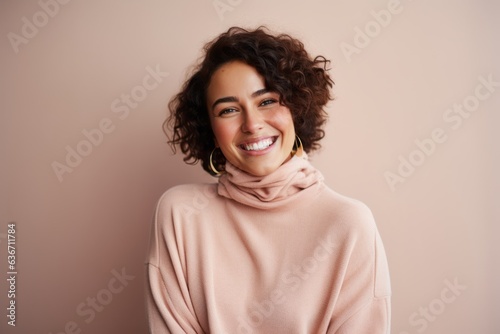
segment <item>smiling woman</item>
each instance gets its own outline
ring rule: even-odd
[[[221,149],[223,155],[236,167],[252,175],[264,176],[275,170],[284,162],[290,159],[295,138],[295,134],[292,116],[288,107],[279,103],[279,94],[268,90],[262,77],[254,68],[240,61],[234,61],[223,65],[213,75],[207,91],[207,101],[212,129],[214,133],[215,146]]]
[[[371,212],[364,204],[336,193],[324,184],[322,174],[309,163],[307,153],[317,148],[324,133],[321,127],[326,120],[325,105],[331,98],[332,81],[326,69],[328,61],[322,57],[310,58],[301,42],[288,35],[273,35],[263,28],[249,31],[239,28],[231,28],[206,45],[204,59],[169,105],[171,114],[164,126],[174,150],[178,144],[188,163],[200,161],[206,171],[219,177],[217,183],[207,185],[197,184],[176,186],[165,193],[158,203],[148,258],[148,315],[152,333],[372,333],[390,333],[390,282],[385,252]]]
[[[333,83],[326,70],[327,60],[321,56],[311,59],[301,42],[285,34],[272,36],[263,29],[258,29],[250,32],[236,27],[229,30],[205,46],[205,57],[184,85],[182,90],[171,100],[169,107],[171,114],[164,124],[164,129],[168,136],[172,132],[171,144],[178,145],[185,156],[184,160],[189,163],[195,163],[200,160],[204,169],[214,175],[225,168],[226,158],[217,148],[216,135],[213,129],[213,117],[220,116],[214,113],[213,107],[223,102],[235,102],[244,97],[234,95],[240,93],[231,84],[245,85],[244,79],[258,88],[251,92],[254,98],[264,92],[272,94],[280,104],[289,110],[293,120],[295,133],[300,139],[306,152],[319,148],[319,141],[325,136],[322,127],[326,120],[325,105],[331,98],[331,88]],[[224,114],[236,110],[243,111],[246,116],[250,112],[241,108],[225,108]],[[252,78],[242,78],[243,73],[238,73],[240,69],[245,70],[245,74],[253,74]],[[210,156],[214,157],[212,163],[215,169],[211,168]],[[220,77],[228,79],[224,84]],[[232,74],[233,80],[229,84],[229,78]],[[240,63],[240,67],[231,63]],[[220,94],[216,96],[207,96],[211,94]]]

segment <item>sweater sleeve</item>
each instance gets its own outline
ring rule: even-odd
[[[169,294],[175,295],[172,286],[167,286],[161,276],[159,269],[152,264],[148,264],[147,271],[147,286],[148,284],[146,303],[147,307],[148,319],[151,334],[173,334],[180,333],[199,334],[204,333],[197,321],[193,313],[190,312],[188,305],[178,300],[173,300]]]
[[[329,331],[328,334],[390,334],[390,317],[391,313],[390,308],[390,296],[385,296],[387,297],[374,298],[365,305],[344,323],[337,331],[333,332]]]
[[[372,256],[366,256],[366,261],[362,261],[362,267],[367,268],[371,268],[371,274],[367,275],[359,275],[360,281],[356,282],[358,286],[363,287],[359,293],[351,294],[350,299],[345,302],[355,307],[348,312],[350,315],[343,320],[339,327],[335,328],[330,328],[327,334],[389,334],[391,325],[391,294],[390,279],[386,255],[381,238],[375,226],[372,245],[373,249]],[[364,302],[359,301],[364,300]]]
[[[165,196],[159,202],[151,234],[149,255],[147,260],[146,273],[147,278],[146,301],[148,320],[151,334],[175,334],[179,333],[198,334],[205,333],[201,327],[195,313],[186,278],[185,272],[180,253],[177,247],[175,232],[172,221],[174,216]]]

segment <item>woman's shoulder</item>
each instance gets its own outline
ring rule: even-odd
[[[337,210],[346,210],[356,212],[362,214],[371,214],[370,208],[362,201],[356,198],[340,193],[328,186],[324,184],[324,190],[321,194],[322,200],[327,202],[331,205]]]
[[[183,225],[187,221],[192,222],[201,219],[202,213],[206,213],[209,207],[221,200],[217,193],[217,184],[183,184],[172,187],[165,191],[158,201],[154,219],[156,228],[165,231],[170,231],[177,224]],[[187,224],[192,227],[197,224]]]
[[[218,197],[217,190],[217,183],[194,183],[192,184],[183,184],[174,186],[166,190],[158,200],[158,210],[163,209],[170,209],[170,210],[187,205],[198,207],[213,200]]]
[[[368,205],[358,199],[341,194],[326,185],[324,190],[321,194],[321,198],[322,206],[326,212],[325,214],[331,217],[335,217],[335,221],[348,225],[354,229],[358,228],[362,230],[371,229],[375,228],[375,220],[372,212]]]

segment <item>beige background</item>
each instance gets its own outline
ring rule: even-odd
[[[0,270],[5,278],[7,222],[17,222],[17,327],[6,325],[7,290],[4,278],[0,284],[0,333],[145,333],[147,329],[144,307],[144,261],[154,204],[162,192],[173,185],[187,182],[214,181],[197,166],[184,166],[181,155],[172,156],[160,128],[166,113],[166,104],[185,78],[186,69],[197,59],[202,44],[233,25],[251,26],[266,24],[276,30],[291,33],[302,39],[312,54],[322,54],[331,59],[337,100],[329,106],[330,119],[322,150],[312,156],[313,164],[323,172],[329,185],[338,191],[366,202],[374,212],[388,253],[393,289],[393,334],[500,333],[499,241],[499,123],[500,87],[496,87],[456,129],[442,118],[454,104],[471,103],[480,77],[500,82],[500,46],[498,40],[500,6],[498,1],[456,1],[402,0],[397,7],[396,1],[264,1],[260,0],[118,1],[2,1],[0,7],[1,49],[0,110]],[[421,164],[392,190],[383,174],[397,171],[400,155]],[[71,172],[63,173],[60,182],[52,166],[55,161],[64,164],[68,148],[78,148],[89,153]],[[436,144],[433,153],[423,159],[414,141],[426,139],[439,127],[447,141]],[[83,130],[97,129],[102,121],[108,131],[97,146],[85,147]],[[163,74],[154,90],[140,88],[149,71],[158,68]],[[366,28],[373,37],[348,57],[341,48],[363,42],[358,33]],[[125,116],[121,96],[133,92],[141,101]],[[373,12],[392,8],[391,21],[382,28],[375,20]],[[112,277],[123,269],[130,279],[121,286]],[[447,290],[446,280],[463,286],[455,293]],[[92,297],[107,304],[91,312]],[[122,109],[116,114],[111,107],[116,98]],[[17,45],[8,39],[23,39],[23,34],[30,36]],[[26,22],[36,23],[37,32],[29,29]],[[216,4],[227,10],[218,14]],[[427,317],[423,316],[424,308],[431,308]]]

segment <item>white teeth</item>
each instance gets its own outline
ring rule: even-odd
[[[246,144],[243,145],[244,149],[248,151],[253,151],[262,150],[267,148],[273,144],[273,140],[271,138],[267,138],[256,143]]]

